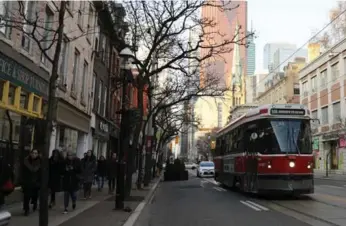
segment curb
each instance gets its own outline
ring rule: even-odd
[[[152,198],[153,198],[156,191],[159,183],[160,183],[162,178],[162,174],[161,174],[157,181],[150,190],[148,194],[146,196],[144,200],[144,201],[141,202],[131,214],[128,218],[123,225],[124,226],[133,226],[136,222],[139,216],[143,210],[146,205],[151,202]]]

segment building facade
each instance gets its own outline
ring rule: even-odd
[[[294,62],[291,62],[286,65],[283,72],[279,72],[274,74],[273,79],[266,81],[265,91],[257,96],[257,105],[273,104],[300,103],[299,96],[300,96],[299,79],[298,74],[300,69],[304,67],[306,62],[305,58],[296,58]]]
[[[93,57],[93,47],[95,44],[95,32],[87,32],[89,28],[96,28],[97,20],[97,15],[95,5],[91,2],[83,1],[77,2],[71,1],[67,6],[64,31],[65,35],[62,46],[59,67],[59,81],[57,95],[58,99],[56,117],[56,126],[52,134],[51,141],[51,151],[56,148],[73,152],[79,157],[83,157],[83,154],[88,150],[93,148],[90,142],[92,134],[90,130],[91,110],[92,96],[91,98],[92,75],[94,70]],[[51,20],[49,17],[53,11],[49,12],[48,7],[52,7],[59,3],[48,2],[46,8],[46,16],[47,20]],[[80,37],[72,42],[70,41],[75,37]],[[53,18],[57,18],[57,13],[55,13]]]
[[[0,28],[0,121],[0,152],[1,156],[14,165],[15,183],[19,183],[19,174],[21,163],[28,154],[31,149],[36,148],[36,144],[42,135],[37,128],[37,124],[38,120],[44,117],[45,110],[48,95],[49,75],[49,71],[45,69],[41,63],[41,53],[37,45],[21,31],[10,27],[4,26]],[[11,16],[17,20],[19,16],[18,13],[12,13],[18,10],[18,2],[5,1],[0,3],[0,16]],[[37,2],[36,4],[28,3],[29,7],[34,7],[40,15],[44,15],[46,8],[46,2]]]
[[[345,121],[346,115],[345,106],[346,91],[345,87],[346,83],[346,38],[338,43],[329,50],[325,52],[310,62],[306,67],[302,68],[299,74],[301,93],[301,104],[307,105],[311,112],[311,118],[319,119],[319,123],[313,123],[312,128],[314,143],[313,147],[315,156],[315,169],[324,170],[327,168],[331,170],[341,171],[345,172],[346,169],[344,164],[346,155],[345,140]]]

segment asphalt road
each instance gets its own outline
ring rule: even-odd
[[[189,181],[171,182],[162,182],[150,203],[146,206],[134,226],[213,226],[226,226],[233,225],[246,226],[261,225],[265,226],[269,225],[278,226],[296,226],[319,225],[317,224],[308,224],[303,222],[296,216],[289,216],[281,212],[261,204],[255,199],[236,192],[230,191],[219,186],[212,178],[202,179],[196,177],[190,174]]]

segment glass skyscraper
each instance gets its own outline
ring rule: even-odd
[[[248,45],[247,50],[247,75],[254,75],[256,64],[256,46],[254,42],[254,38],[253,36],[249,36],[247,40]],[[248,34],[250,33],[248,30]]]

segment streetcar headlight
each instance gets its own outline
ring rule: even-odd
[[[271,165],[267,165],[267,166],[269,169],[273,167]]]
[[[289,165],[291,168],[295,167],[295,164],[292,160],[290,163],[289,161]]]
[[[310,163],[307,167],[309,170],[311,167]]]

